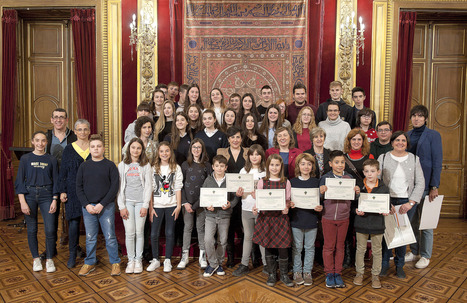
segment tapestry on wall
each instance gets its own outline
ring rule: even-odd
[[[269,85],[273,91],[273,100],[284,99],[288,102],[292,100],[292,89],[295,84],[300,83],[307,85],[308,81],[307,42],[308,25],[307,20],[307,4],[308,0],[256,1],[187,0],[184,10],[184,69],[183,74],[184,82],[189,84],[196,83],[200,86],[203,101],[207,101],[211,89],[216,87],[221,89],[224,93],[224,101],[233,93],[243,94],[248,92],[253,94],[257,101],[262,86]]]

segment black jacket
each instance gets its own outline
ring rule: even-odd
[[[330,150],[325,148],[323,148],[323,156],[324,168],[323,175],[330,171],[331,171],[331,169],[329,165],[330,157]],[[316,161],[315,162],[315,175],[318,179],[321,177],[319,171],[319,167],[317,161]],[[310,149],[303,152],[306,153],[307,153],[312,155],[315,159],[316,160],[315,154],[313,147]]]
[[[351,126],[353,125],[352,121],[355,119],[353,114],[354,112],[353,108],[344,101],[342,99],[338,102],[340,112],[340,116],[342,120],[349,123],[350,127]],[[332,99],[327,99],[326,101],[320,104],[315,118],[316,124],[327,119],[327,109],[329,104]]]
[[[77,141],[77,137],[75,133],[71,130],[68,128],[66,128],[66,141],[67,145],[76,141]],[[52,142],[52,131],[54,130],[48,130],[46,134],[47,139],[48,143],[47,141],[46,153],[48,153],[50,154]],[[61,162],[62,154],[63,150],[60,154],[56,155],[55,155],[60,166]]]
[[[366,213],[363,216],[355,215],[354,227],[356,232],[367,234],[383,234],[385,230],[385,223],[383,214],[371,213]],[[371,193],[380,194],[389,194],[389,190],[387,186],[380,180],[378,182],[378,187],[373,188]],[[367,189],[364,185],[361,189],[361,193],[367,193]],[[355,209],[353,209],[353,214],[355,214]]]

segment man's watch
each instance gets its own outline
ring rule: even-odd
[[[416,204],[413,202],[409,202],[410,205],[413,206]]]
[[[436,190],[439,188],[435,186],[434,186],[429,189],[431,190]]]

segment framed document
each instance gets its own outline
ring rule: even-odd
[[[389,194],[379,194],[365,193],[361,193],[359,198],[358,205],[358,210],[369,213],[389,213],[390,209],[390,198]]]
[[[327,190],[325,193],[325,199],[338,200],[355,200],[355,194],[354,187],[355,189],[356,180],[347,178],[325,178],[325,185],[327,186]]]
[[[313,209],[317,206],[320,205],[319,201],[320,199],[319,188],[291,188],[291,200],[295,205],[295,207],[305,209]]]
[[[254,176],[253,174],[235,174],[227,173],[226,176],[226,187],[228,192],[237,192],[238,188],[242,187],[243,188],[245,193],[249,193],[254,191],[255,187]]]
[[[392,214],[384,217],[385,221],[385,228],[384,237],[387,244],[388,249],[404,246],[417,242],[414,234],[407,214],[399,215],[399,207],[401,206],[396,206],[396,210],[397,214]],[[402,225],[400,221],[404,221],[407,225]]]
[[[264,211],[276,211],[280,210],[280,211],[284,210],[286,206],[285,193],[285,189],[260,189],[256,191],[256,206],[259,210]]]
[[[209,206],[217,207],[221,207],[227,203],[227,193],[228,193],[226,188],[201,188],[200,191],[200,207],[211,207]]]

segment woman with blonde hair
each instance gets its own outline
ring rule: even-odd
[[[162,108],[163,111],[160,116],[155,125],[154,132],[154,137],[158,139],[159,142],[162,142],[164,140],[165,136],[171,132],[172,126],[175,116],[175,114],[176,110],[175,105],[172,101],[168,100],[163,103]]]
[[[310,149],[312,145],[311,138],[311,133],[312,129],[316,127],[315,119],[313,111],[310,106],[304,106],[300,111],[298,115],[295,123],[292,128],[295,141],[295,147],[296,147],[302,150],[306,150]]]
[[[275,104],[279,106],[280,110],[281,117],[283,122],[283,126],[291,128],[292,125],[291,124],[286,118],[288,116],[287,109],[287,104],[285,100],[283,99],[279,99]]]

